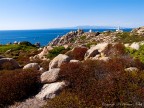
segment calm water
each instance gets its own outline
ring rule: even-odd
[[[5,44],[10,42],[13,43],[15,41],[19,41],[17,42],[24,41],[28,41],[34,44],[37,42],[40,42],[42,46],[45,46],[46,45],[52,40],[58,36],[61,36],[71,31],[76,31],[76,29],[50,29],[52,30],[48,29],[50,30],[16,30],[0,31],[0,44]],[[93,29],[93,31],[97,31],[102,32],[108,30],[116,31],[113,29]],[[131,29],[124,29],[124,31],[131,31]],[[87,32],[90,30],[86,29],[83,31]]]

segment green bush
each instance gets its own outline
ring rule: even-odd
[[[89,48],[93,45],[97,45],[97,42],[90,42],[85,45]]]
[[[8,50],[12,50],[13,51],[22,49],[21,48],[21,46],[20,45],[16,45],[12,44],[14,45],[1,45],[0,48],[0,53],[3,53],[7,51]]]
[[[28,42],[22,42],[20,45],[16,44],[4,45],[0,45],[0,53],[3,53],[9,50],[12,50],[9,52],[17,51],[21,50],[28,51],[32,49],[36,49],[36,46],[35,46]]]
[[[144,40],[144,37],[142,36],[137,35],[129,33],[130,32],[125,32],[121,33],[118,33],[116,37],[117,37],[117,40],[115,41],[125,43],[130,43],[142,41]]]
[[[27,41],[22,41],[21,43],[20,41],[20,45],[29,46],[34,46],[34,45]]]
[[[143,64],[144,62],[144,45],[141,45],[139,49],[140,50],[136,50],[131,48],[126,48],[126,52],[136,59],[139,59]]]
[[[17,70],[9,71],[5,70],[0,72],[0,107],[4,107],[4,106],[12,104],[17,101],[20,101],[29,97],[37,93],[40,87],[40,79],[39,81],[40,73],[38,71],[34,70]]]
[[[86,38],[86,36],[84,35],[80,37],[81,40],[85,40]]]
[[[55,48],[50,51],[49,50],[49,55],[48,53],[47,58],[50,58],[51,59],[55,57],[61,53],[63,53],[61,52],[65,50],[65,48],[61,46],[57,47],[53,47]]]

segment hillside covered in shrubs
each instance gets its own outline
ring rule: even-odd
[[[40,48],[28,42],[23,42],[20,44],[0,45],[0,108],[68,108],[110,108],[108,107],[117,108],[140,108],[144,107],[144,36],[143,31],[144,27],[140,27],[139,29],[135,29],[130,32],[114,32],[110,31],[99,33],[101,32],[85,32],[82,30],[73,31],[61,37],[59,37],[50,42],[46,47]]]

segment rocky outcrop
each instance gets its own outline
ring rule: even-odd
[[[132,33],[135,33],[139,35],[144,35],[144,26],[142,27],[140,27],[132,30]]]
[[[45,57],[49,52],[49,51],[53,49],[53,47],[49,46],[47,46],[43,48],[42,52],[37,55],[33,56],[35,57],[30,57],[31,62],[33,60],[41,59],[39,60],[47,60],[47,58]]]
[[[92,47],[87,51],[85,55],[85,59],[92,58],[90,57],[95,57],[95,56],[100,54],[107,48],[108,44],[109,43],[101,43],[99,44],[95,45],[97,46]]]
[[[6,63],[10,63],[12,67],[16,69],[21,67],[20,66],[18,63],[19,62],[15,62],[17,61],[12,58],[1,58],[0,61],[0,66]]]
[[[55,82],[58,78],[58,75],[60,71],[60,68],[56,68],[52,69],[43,73],[41,76],[41,82],[44,83],[51,83]]]
[[[67,86],[66,82],[62,81],[63,82],[58,82],[49,84],[45,84],[42,88],[40,92],[36,95],[36,98],[39,99],[43,100],[50,99],[54,98],[55,96],[59,94],[59,93],[63,88]]]
[[[39,70],[40,68],[39,64],[37,63],[30,63],[26,65],[22,68],[25,69],[34,69]]]
[[[62,54],[60,54],[54,58],[49,64],[49,69],[58,68],[60,67],[62,63],[69,62],[70,61],[70,57],[66,55]]]
[[[80,61],[78,60],[70,60],[70,63],[80,63]]]
[[[84,31],[79,29],[76,31],[72,31],[61,37],[59,37],[55,38],[52,42],[49,43],[50,46],[58,46],[67,44],[74,40],[75,38],[80,36],[83,35]]]

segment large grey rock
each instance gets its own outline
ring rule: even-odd
[[[54,58],[49,64],[49,69],[58,68],[60,67],[62,63],[67,62],[71,61],[70,60],[70,57],[66,55],[62,54],[60,54]]]
[[[5,63],[10,63],[12,67],[16,69],[16,68],[20,68],[20,66],[17,61],[12,58],[1,58],[0,61],[0,65],[3,65]]]
[[[44,83],[50,83],[54,82],[58,79],[58,75],[60,71],[60,68],[56,68],[52,69],[43,73],[41,76],[41,82]]]
[[[47,46],[46,48],[45,46],[40,54],[38,54],[39,58],[41,58],[49,53],[49,51],[53,49],[51,46]]]
[[[85,55],[85,59],[92,57],[94,57],[102,52],[107,48],[108,44],[109,43],[101,43],[99,44],[95,45],[97,46],[92,47],[87,51]]]
[[[140,46],[139,43],[133,42],[135,43],[132,43],[129,47],[136,50],[139,50]]]
[[[39,99],[43,100],[50,99],[54,98],[57,94],[58,96],[59,91],[60,91],[65,87],[67,86],[66,82],[62,81],[63,82],[58,82],[49,84],[45,84],[42,88],[40,92],[36,95],[36,98]]]
[[[30,63],[26,65],[22,68],[25,69],[34,69],[39,70],[40,67],[38,63]]]

